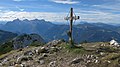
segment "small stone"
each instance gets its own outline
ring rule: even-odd
[[[46,44],[51,47],[56,47],[57,45],[63,43],[61,42],[66,42],[63,40],[54,40]]]
[[[51,61],[53,62],[50,62],[48,67],[56,67],[56,61]]]
[[[45,61],[44,60],[40,60],[40,63],[41,65],[45,63]]]
[[[95,60],[95,63],[98,63],[98,60]]]
[[[102,52],[100,52],[100,55],[104,55],[104,53]]]
[[[15,67],[20,67],[20,65],[19,64],[15,64]]]
[[[111,63],[111,61],[108,61],[108,63]]]
[[[38,54],[43,53],[47,53],[47,49],[44,47],[42,47],[36,50],[37,55]]]
[[[80,58],[76,58],[74,59],[69,63],[72,64],[76,64],[80,62],[80,61],[84,61],[84,59]]]
[[[42,56],[44,57],[48,57],[49,56],[45,53],[44,52]]]
[[[0,66],[2,66],[2,63],[0,63]]]
[[[88,60],[87,63],[90,63],[92,61]]]
[[[33,53],[30,49],[30,51],[27,51],[23,54],[26,55],[33,55]]]
[[[24,65],[22,64],[19,65],[22,67],[24,67]]]

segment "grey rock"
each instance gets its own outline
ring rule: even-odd
[[[54,52],[58,52],[59,50],[59,48],[55,47],[51,47],[49,50],[49,52],[52,52],[50,53]]]
[[[48,49],[44,48],[46,47],[42,47],[35,50],[36,55],[37,54],[44,53],[48,53]]]
[[[34,53],[30,50],[31,51],[27,51],[23,54],[26,55],[33,55]]]
[[[40,63],[41,65],[45,63],[45,61],[44,60],[40,60]]]
[[[17,63],[21,63],[23,61],[27,61],[32,60],[34,59],[30,56],[22,56],[17,58]]]
[[[62,40],[54,40],[46,44],[49,46],[52,47],[58,46],[56,45],[63,43],[61,42],[65,42]]]
[[[48,67],[56,67],[56,61],[51,61],[53,62],[50,62]]]
[[[73,59],[70,63],[71,64],[76,64],[81,62],[79,61],[84,61],[84,59],[82,58],[77,58]]]
[[[12,40],[14,48],[15,49],[23,48],[28,46],[34,42],[43,43],[45,43],[42,37],[36,34],[25,34],[18,36]]]

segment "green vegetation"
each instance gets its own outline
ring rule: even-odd
[[[34,47],[42,46],[45,44],[43,43],[38,42],[34,42],[29,45],[30,46],[36,46]]]
[[[109,53],[109,55],[107,55],[103,58],[101,59],[104,60],[115,60],[119,58],[120,60],[120,54],[118,53]]]
[[[103,46],[105,47],[101,47],[97,50],[100,52],[108,52],[113,53],[114,52],[118,52],[120,49],[108,46]]]
[[[12,49],[13,51],[13,47],[12,42],[7,42],[4,44],[0,45],[0,55],[4,54],[11,51]]]
[[[10,52],[12,50],[14,50],[14,47],[12,42],[7,42],[1,45],[0,46],[0,55]],[[36,46],[34,47],[42,46],[45,44],[43,43],[37,42],[34,42],[28,46]]]
[[[78,47],[71,47],[67,42],[66,44],[62,44],[63,46],[61,47],[66,47],[64,48],[70,52],[77,54],[81,54],[86,53],[86,51],[82,46]]]

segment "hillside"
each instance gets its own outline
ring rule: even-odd
[[[46,42],[44,40],[40,35],[36,34],[23,34],[18,36],[17,36],[9,41],[6,42],[0,45],[0,55],[4,54],[11,51],[12,50],[23,48],[30,46],[37,46],[42,45]]]
[[[43,46],[35,47],[27,47],[23,49],[14,50],[6,54],[0,56],[0,66],[5,67],[11,66],[20,67],[51,67],[119,67],[120,65],[120,50],[119,46],[111,45],[108,43],[103,42],[89,43],[84,43],[78,48],[70,48],[68,43],[65,42],[60,40],[55,40],[51,42],[50,42]]]
[[[10,32],[6,31],[0,30],[0,44],[10,41],[12,39],[18,35],[15,33]]]

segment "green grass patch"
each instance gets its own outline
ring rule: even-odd
[[[12,42],[8,42],[6,43],[1,45],[0,48],[0,55],[4,54],[11,51],[12,49],[13,51],[13,47]]]
[[[35,46],[36,47],[46,45],[43,43],[38,42],[34,42],[29,45],[30,46]]]
[[[71,47],[71,44],[70,46],[67,42],[66,44],[62,44],[63,46],[61,47],[64,47],[67,51],[77,54],[82,54],[86,53],[86,50],[82,47]]]
[[[120,58],[120,54],[118,53],[108,53],[110,54],[101,59],[104,60],[115,60]]]

